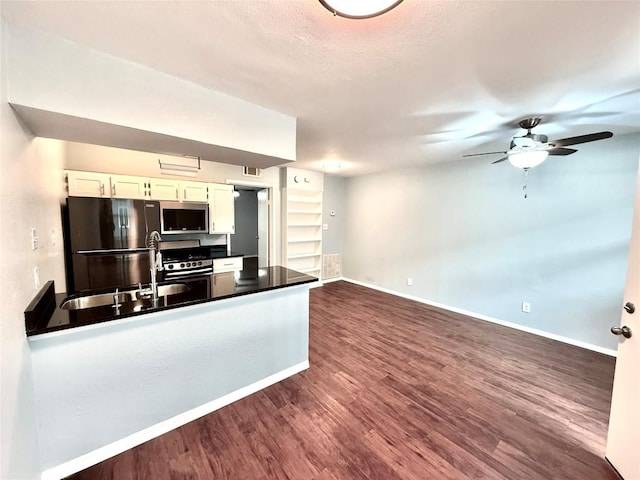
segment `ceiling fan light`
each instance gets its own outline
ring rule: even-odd
[[[374,17],[382,14],[396,7],[403,0],[369,0],[365,1],[361,0],[319,0],[321,4],[335,15],[353,19],[364,19]]]
[[[513,153],[508,155],[509,162],[515,167],[525,169],[534,167],[542,163],[546,159],[548,155],[548,151],[544,150],[540,150],[536,151],[529,151],[525,152]]]

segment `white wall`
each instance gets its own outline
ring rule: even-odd
[[[322,244],[323,254],[341,254],[343,250],[343,238],[346,225],[346,178],[329,174],[325,174],[324,179],[323,204],[323,224],[328,225],[328,230],[323,231],[323,240]],[[330,215],[331,211],[335,212],[334,216]]]
[[[0,224],[4,233],[0,237],[1,264],[0,269],[0,300],[2,315],[0,323],[1,369],[0,438],[1,442],[0,479],[39,479],[37,427],[31,361],[25,334],[23,311],[36,293],[33,277],[33,268],[39,267],[41,282],[54,279],[58,290],[64,290],[64,269],[60,225],[60,196],[62,192],[61,172],[62,162],[62,145],[58,142],[34,138],[20,123],[6,102],[6,54],[5,27],[2,23],[2,67],[0,71]],[[30,227],[36,227],[39,236],[40,248],[32,252],[30,241]],[[54,234],[55,246],[50,243],[52,230]]]
[[[578,146],[579,152],[569,157],[552,157],[529,173],[529,198],[524,200],[522,190],[523,172],[507,164],[490,165],[492,159],[478,158],[347,179],[347,211],[343,276],[406,294],[562,336],[608,349],[615,349],[617,339],[609,333],[610,326],[619,322],[624,284],[640,145],[640,135],[626,135],[599,142]],[[522,300],[531,302],[532,310],[530,314],[521,313]],[[414,286],[407,286],[407,277],[413,277]]]

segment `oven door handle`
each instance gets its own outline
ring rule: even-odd
[[[173,278],[181,276],[192,276],[198,274],[209,274],[213,273],[213,267],[206,267],[206,268],[187,270],[178,271],[172,272],[167,272],[165,269],[165,277],[169,278]]]

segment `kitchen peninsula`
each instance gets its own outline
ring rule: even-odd
[[[36,402],[40,423],[44,478],[61,478],[135,446],[308,368],[309,286],[316,278],[282,267],[267,267],[211,275],[209,293],[204,296],[176,302],[169,295],[157,308],[125,309],[123,304],[116,315],[112,306],[85,309],[107,312],[106,316],[59,310],[58,305],[64,295],[58,295],[55,312],[46,323],[31,327],[29,340],[35,382],[38,386]]]

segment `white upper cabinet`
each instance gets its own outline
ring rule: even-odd
[[[201,182],[188,182],[165,179],[153,178],[148,180],[150,185],[150,200],[173,201],[196,202],[208,203],[208,184]]]
[[[190,202],[202,202],[206,203],[209,199],[208,194],[208,184],[200,182],[180,182],[180,200]]]
[[[142,177],[119,175],[110,175],[111,189],[111,197],[114,198],[139,199],[147,199],[148,197],[147,178]]]
[[[158,178],[149,178],[150,190],[150,200],[173,201],[180,201],[180,182],[175,180],[162,179]]]
[[[111,190],[110,175],[101,173],[78,171],[66,171],[68,194],[70,196],[97,197],[111,197]]]
[[[209,192],[210,234],[231,234],[235,233],[235,216],[233,190],[233,186],[224,184],[209,184]]]
[[[91,172],[73,171],[66,171],[69,196],[80,196],[114,198],[143,199],[163,201],[208,203],[210,210],[210,233],[225,234],[234,232],[234,207],[233,186],[224,184],[211,184],[203,182],[174,180],[170,179],[141,177]]]

